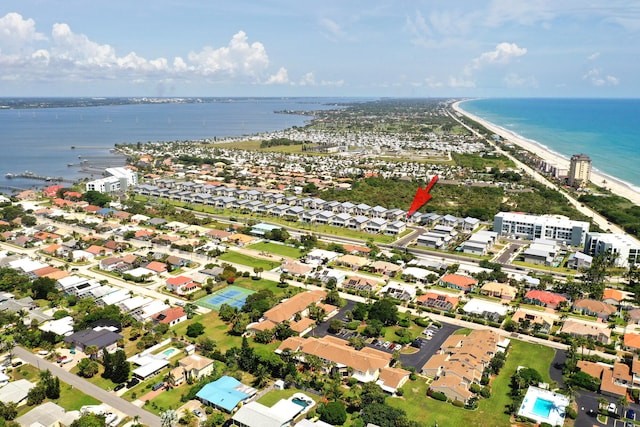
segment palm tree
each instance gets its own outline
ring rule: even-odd
[[[163,381],[168,384],[171,388],[175,387],[175,383],[176,379],[172,372],[170,371],[163,377]]]
[[[178,415],[176,411],[172,409],[170,409],[161,413],[161,426],[164,427],[174,427],[176,424],[178,420]]]
[[[135,415],[133,418],[133,426],[138,426],[140,425],[139,421],[140,417],[139,415]]]

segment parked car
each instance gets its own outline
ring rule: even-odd
[[[192,411],[195,416],[199,418],[203,416],[202,410],[201,412],[199,409],[195,409]]]
[[[65,356],[63,356],[59,357],[56,361],[56,363],[60,364],[64,362],[63,361],[67,359],[69,357]]]
[[[391,343],[389,341],[385,341],[383,345],[384,348],[389,348],[389,347]]]
[[[128,381],[126,385],[128,387],[126,388],[131,388],[135,386],[140,383],[140,380],[136,378],[132,378],[132,379]]]
[[[616,413],[617,411],[617,406],[614,402],[610,402],[608,406],[608,412],[612,413]]]
[[[125,388],[126,384],[125,383],[121,383],[119,384],[114,387],[114,391],[116,391],[116,392],[124,388]]]
[[[65,358],[60,362],[61,365],[69,363],[73,361],[73,358],[69,357]]]
[[[635,420],[635,411],[633,409],[629,409],[627,412],[627,418],[632,419],[630,420]]]
[[[156,391],[164,387],[164,382],[159,382],[155,384],[154,384],[152,388],[152,391]]]

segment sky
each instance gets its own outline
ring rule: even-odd
[[[144,96],[149,97],[284,96],[411,97],[640,97],[640,1],[634,0],[222,0],[25,0],[0,2],[0,96]]]

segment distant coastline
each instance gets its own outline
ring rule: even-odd
[[[537,141],[525,137],[503,127],[499,126],[465,110],[462,105],[465,102],[470,100],[456,101],[451,107],[457,112],[479,123],[504,139],[524,149],[536,154],[548,162],[568,169],[569,165],[569,159]],[[625,181],[609,174],[606,174],[596,168],[592,168],[591,181],[594,185],[607,188],[615,194],[627,198],[635,204],[640,206],[640,189]]]

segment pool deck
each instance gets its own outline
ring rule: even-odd
[[[518,415],[532,419],[540,423],[545,422],[555,426],[558,425],[563,425],[565,417],[565,408],[569,405],[570,401],[567,396],[537,387],[533,386],[530,386],[522,402]],[[551,410],[548,416],[542,416],[534,413],[534,407],[535,403],[538,398],[550,401],[554,403],[554,406]]]

